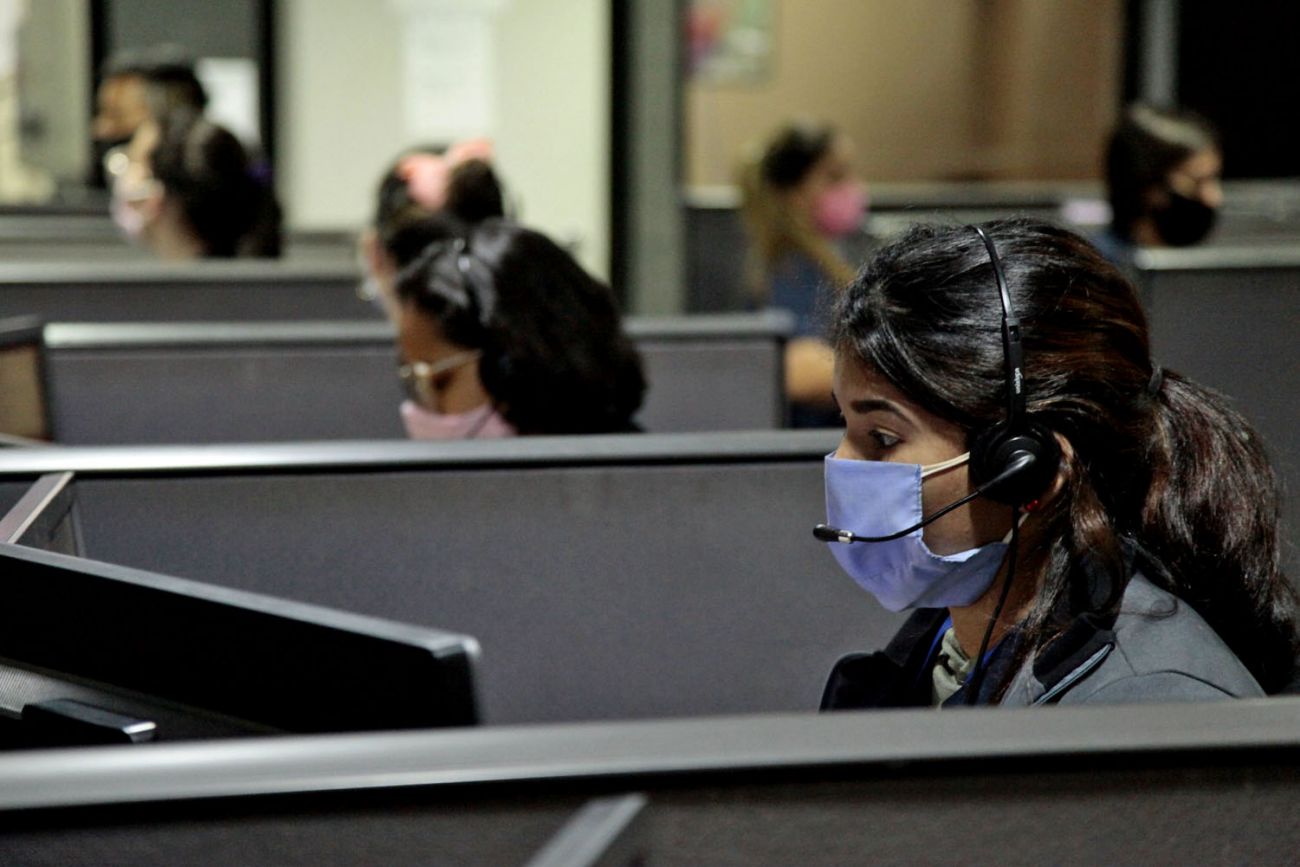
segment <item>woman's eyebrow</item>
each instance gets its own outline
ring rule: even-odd
[[[906,421],[910,421],[909,416],[896,404],[888,400],[873,398],[865,398],[851,401],[850,408],[857,413],[866,413],[874,411],[882,411],[894,414]]]

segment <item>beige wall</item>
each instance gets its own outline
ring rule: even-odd
[[[576,247],[585,266],[602,276],[608,273],[609,29],[607,4],[601,0],[506,0],[495,16],[496,127],[489,131],[496,139],[498,162],[512,197],[520,203],[520,220]],[[296,228],[359,229],[373,208],[373,194],[380,175],[402,148],[422,142],[405,136],[402,19],[394,0],[281,0],[280,117],[282,194],[289,224]]]
[[[40,135],[25,142],[24,160],[47,171],[58,180],[77,182],[85,177],[90,148],[87,120],[91,115],[89,25],[89,15],[86,0],[30,0],[22,37],[20,84],[23,114],[39,120]]]
[[[774,59],[770,80],[754,86],[691,83],[686,90],[686,169],[688,184],[729,184],[742,146],[761,138],[784,119],[799,116],[832,121],[854,137],[860,170],[868,180],[899,181],[958,179],[1077,179],[1097,175],[1100,143],[1117,110],[1122,38],[1122,4],[1115,0],[778,0]]]

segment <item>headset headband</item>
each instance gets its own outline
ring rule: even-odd
[[[1021,343],[1020,324],[1014,310],[1002,265],[993,242],[980,226],[972,226],[987,248],[997,284],[1002,310],[1002,338],[1003,342],[1008,405],[1007,410],[1007,430],[1017,431],[1025,414],[1025,397],[1023,389],[1023,352]]]

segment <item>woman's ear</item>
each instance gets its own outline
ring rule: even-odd
[[[1053,432],[1053,436],[1057,441],[1061,455],[1058,470],[1049,487],[1040,498],[1040,503],[1044,505],[1055,501],[1067,483],[1069,472],[1068,468],[1074,465],[1074,450],[1069,440],[1059,433]]]

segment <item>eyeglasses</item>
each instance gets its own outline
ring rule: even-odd
[[[478,358],[482,353],[477,350],[468,350],[450,356],[436,362],[416,361],[399,364],[398,374],[406,394],[411,400],[428,409],[437,410],[441,392],[445,390],[445,383],[441,388],[435,380],[438,375],[460,367]]]

